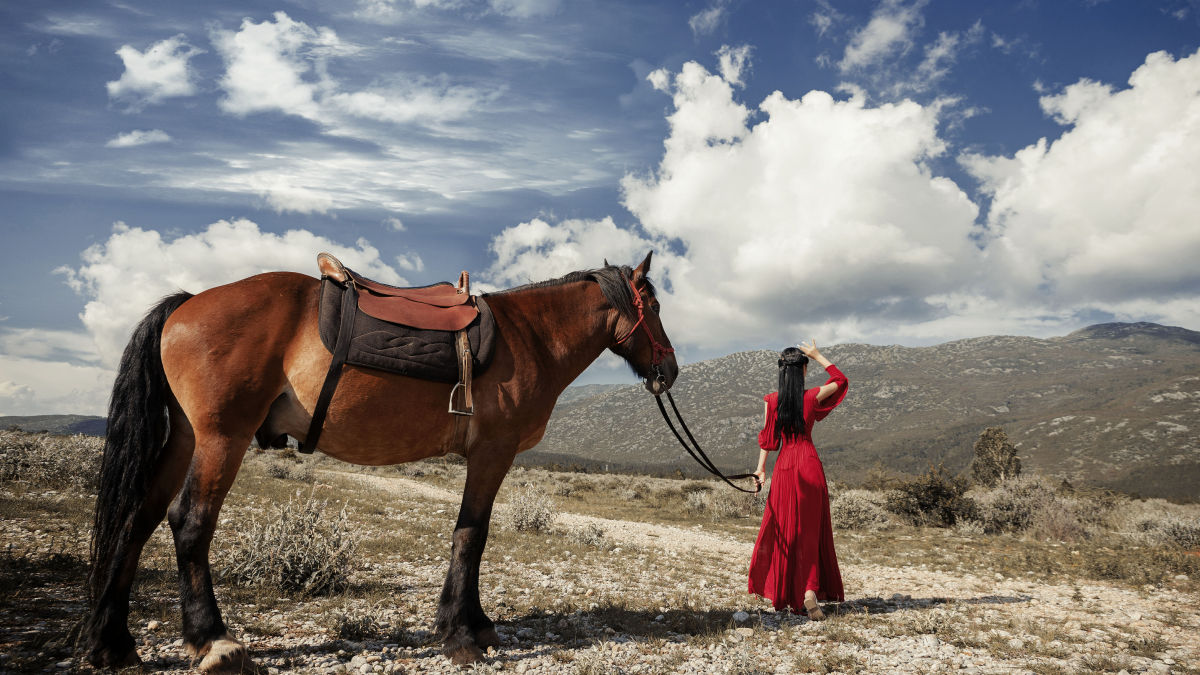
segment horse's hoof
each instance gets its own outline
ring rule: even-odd
[[[483,653],[479,648],[472,644],[461,643],[454,646],[446,645],[444,649],[445,656],[456,666],[464,666],[484,661]]]
[[[121,670],[131,668],[141,668],[142,662],[135,648],[118,655],[108,648],[101,648],[93,651],[87,657],[88,662],[97,669],[108,669]]]
[[[500,639],[493,625],[475,633],[474,638],[476,643],[481,650],[486,650],[490,647],[494,647],[498,648],[500,645]]]
[[[227,633],[213,641],[199,651],[204,654],[199,666],[200,673],[253,673],[257,670],[249,656],[245,646]]]

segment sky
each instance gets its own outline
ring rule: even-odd
[[[426,285],[470,270],[478,290],[505,288],[611,262],[636,265],[651,249],[665,326],[684,364],[744,349],[778,349],[797,342],[924,345],[994,333],[1051,337],[1104,321],[1149,321],[1200,329],[1200,0],[863,0],[697,0],[692,2],[529,0],[215,1],[211,2],[51,1],[0,4],[0,232],[6,280],[0,287],[0,415],[103,413],[117,361],[132,327],[157,299],[180,288],[194,293],[261,272],[284,269],[316,274],[315,255],[326,249],[363,274],[396,284]],[[616,356],[606,355],[580,381],[633,381]]]

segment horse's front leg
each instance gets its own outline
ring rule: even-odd
[[[476,449],[469,459],[462,504],[454,532],[448,573],[440,599],[435,628],[444,645],[444,653],[454,664],[461,665],[482,660],[484,649],[500,644],[493,624],[483,611],[479,596],[479,568],[487,537],[492,509],[496,494],[512,463],[513,454]]]

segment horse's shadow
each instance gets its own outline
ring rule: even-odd
[[[595,610],[572,613],[534,611],[497,623],[497,628],[505,638],[504,647],[519,647],[533,650],[510,656],[510,660],[523,660],[567,648],[573,649],[584,648],[608,641],[631,642],[659,639],[685,641],[691,638],[723,634],[731,629],[742,628],[775,630],[785,626],[795,626],[811,622],[804,614],[766,609],[732,610],[701,610],[676,609],[661,611],[604,607]],[[900,611],[923,611],[949,604],[1010,604],[1028,602],[1032,596],[989,595],[965,599],[950,599],[942,597],[915,598],[897,595],[889,599],[878,597],[858,598],[839,603],[823,603],[825,614],[833,621],[847,616],[888,614]],[[734,615],[746,614],[739,622]]]

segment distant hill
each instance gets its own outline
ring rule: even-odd
[[[847,344],[822,349],[851,379],[846,403],[815,429],[815,440],[830,479],[856,483],[876,464],[914,474],[939,461],[956,471],[967,468],[977,436],[985,427],[1001,425],[1019,448],[1025,467],[1079,484],[1103,485],[1148,496],[1200,497],[1200,332],[1148,323],[1097,324],[1062,337],[1046,339],[1004,336],[980,337],[920,348]],[[555,409],[545,437],[529,456],[567,464],[572,460],[662,471],[692,465],[664,424],[650,395],[638,384],[584,396],[564,397]],[[713,460],[730,472],[751,471],[757,453],[756,435],[761,426],[762,395],[775,389],[777,353],[753,350],[684,366],[673,393],[689,425]],[[814,363],[809,372],[809,387],[825,382],[823,370]]]
[[[82,434],[103,436],[106,428],[106,418],[96,416],[74,415],[39,415],[37,416],[0,416],[0,429],[6,429],[15,426],[25,431],[35,432],[44,431],[61,434]]]

